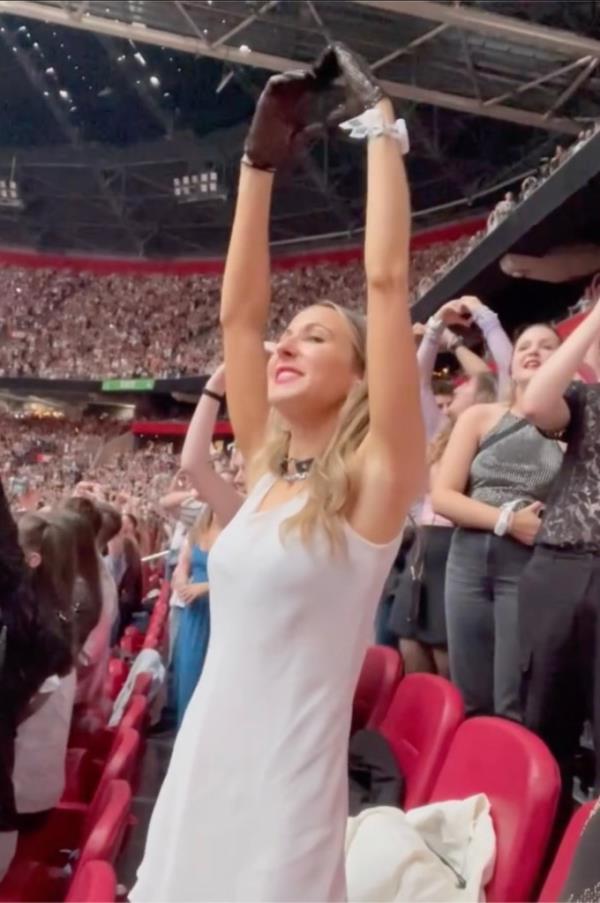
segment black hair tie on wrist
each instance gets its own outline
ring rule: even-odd
[[[209,389],[203,389],[201,394],[209,397],[216,401],[220,404],[224,403],[225,399],[225,394],[220,394]]]

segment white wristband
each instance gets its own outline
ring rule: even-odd
[[[493,531],[495,535],[501,537],[505,536],[508,531],[515,505],[515,503],[509,503],[502,505],[499,516]]]
[[[400,147],[400,151],[404,155],[410,150],[410,144],[405,119],[399,119],[390,124],[385,124],[380,110],[372,108],[340,124],[342,130],[349,132],[349,137],[359,140],[386,135],[397,141]]]
[[[522,498],[518,498],[510,502],[503,504],[500,509],[500,514],[494,528],[494,534],[498,536],[505,536],[511,526],[511,520],[514,513],[519,506],[523,504],[529,504],[529,500]]]

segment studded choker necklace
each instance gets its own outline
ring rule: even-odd
[[[306,480],[309,474],[311,468],[314,462],[314,458],[299,460],[294,458],[286,457],[281,461],[281,475],[285,482],[291,483]]]

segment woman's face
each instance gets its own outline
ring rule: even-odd
[[[560,345],[560,339],[552,329],[544,325],[534,325],[525,330],[515,343],[511,367],[511,375],[516,384],[527,384],[535,373]]]
[[[269,403],[283,415],[289,417],[315,417],[341,407],[354,383],[362,376],[358,371],[351,324],[336,309],[315,305],[304,310],[293,319],[277,343],[268,363],[268,391]]]

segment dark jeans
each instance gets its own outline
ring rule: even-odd
[[[520,590],[520,616],[525,724],[543,738],[566,772],[578,747],[584,720],[589,717],[593,722],[596,756],[596,784],[598,789],[600,774],[600,661],[596,652],[600,650],[600,556],[538,547],[524,573]]]
[[[518,608],[519,582],[524,568],[531,558],[532,550],[507,537],[498,537],[491,533],[462,529],[456,529],[451,545],[446,570],[446,613],[451,677],[463,694],[467,714],[493,714],[521,721],[521,679]]]

